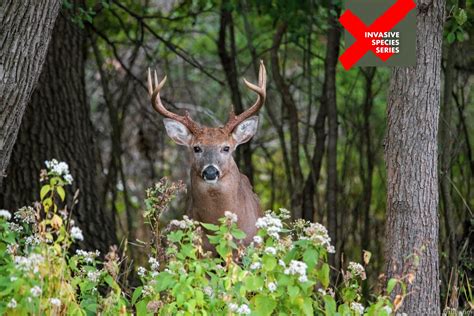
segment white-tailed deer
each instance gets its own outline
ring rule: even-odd
[[[263,105],[266,97],[266,71],[262,61],[259,72],[258,85],[250,83],[244,79],[245,84],[258,95],[255,104],[239,115],[235,115],[232,108],[227,122],[224,126],[215,128],[202,126],[191,119],[187,111],[184,116],[169,112],[163,105],[160,98],[160,91],[165,83],[166,77],[159,83],[155,71],[153,84],[150,71],[148,73],[148,86],[152,104],[155,110],[165,117],[164,122],[167,133],[177,144],[186,146],[191,156],[191,165],[190,172],[191,180],[189,217],[202,222],[217,224],[219,218],[223,217],[225,211],[230,211],[238,216],[237,226],[247,234],[243,244],[249,244],[256,232],[255,223],[262,214],[258,199],[247,177],[240,173],[232,155],[238,145],[248,142],[256,133],[259,119],[256,115]],[[205,243],[205,250],[211,250],[209,244]]]

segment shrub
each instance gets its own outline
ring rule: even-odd
[[[289,212],[283,208],[276,212],[269,211],[257,221],[258,232],[250,246],[244,247],[240,242],[246,235],[236,226],[237,216],[227,211],[219,221],[219,225],[200,223],[186,217],[181,220],[173,220],[165,231],[161,231],[159,219],[175,196],[184,189],[184,185],[163,179],[147,192],[145,216],[153,231],[154,237],[148,268],[138,267],[136,271],[143,284],[133,290],[121,288],[117,280],[120,268],[118,250],[113,247],[102,262],[97,251],[89,252],[79,249],[71,253],[72,246],[85,238],[70,216],[74,206],[67,208],[65,187],[73,182],[66,163],[53,160],[46,162],[47,170],[42,171],[41,178],[40,202],[31,207],[24,207],[12,214],[6,210],[0,210],[0,314],[17,315],[123,315],[135,313],[141,315],[313,315],[317,314],[336,315],[390,315],[399,307],[405,294],[405,287],[401,280],[389,279],[385,293],[374,297],[373,302],[366,307],[362,305],[361,283],[365,278],[365,268],[351,261],[343,275],[342,285],[334,289],[330,283],[330,268],[327,256],[334,251],[326,228],[320,224],[300,220],[289,224]],[[216,251],[215,255],[203,251],[203,227]],[[403,292],[393,302],[387,297],[398,284]],[[130,298],[124,293],[132,293]]]

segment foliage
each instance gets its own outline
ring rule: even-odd
[[[106,262],[102,264],[99,260],[99,251],[89,252],[77,248],[75,254],[71,254],[73,243],[82,241],[84,237],[80,228],[76,227],[71,217],[71,212],[66,205],[62,205],[66,198],[65,186],[71,184],[73,180],[66,163],[54,160],[45,162],[48,169],[42,171],[41,178],[44,183],[40,192],[41,203],[19,209],[12,218],[10,211],[2,210],[0,214],[0,314],[17,315],[89,315],[101,312],[116,315],[124,312],[126,302],[115,279],[118,271],[117,256],[114,248],[106,257]],[[101,294],[100,288],[107,289],[106,294]]]
[[[248,247],[244,247],[240,242],[246,235],[236,227],[237,215],[227,212],[219,221],[219,225],[200,223],[192,220],[185,216],[182,220],[173,220],[169,225],[173,228],[167,234],[166,259],[162,267],[154,257],[149,258],[150,268],[138,267],[138,274],[144,284],[134,290],[131,303],[136,305],[138,315],[157,313],[161,315],[222,315],[237,314],[270,315],[277,313],[281,315],[302,315],[327,314],[356,315],[365,313],[369,315],[390,315],[395,308],[388,295],[400,281],[392,279],[388,282],[387,295],[380,295],[366,308],[360,303],[362,298],[361,285],[365,277],[365,271],[362,265],[352,262],[348,266],[342,287],[335,289],[330,286],[330,268],[328,264],[328,255],[334,251],[325,227],[317,223],[309,223],[301,220],[290,224],[284,222],[289,218],[288,211],[281,209],[278,215],[269,210],[256,224],[259,229],[253,241]],[[207,237],[210,244],[214,246],[215,252],[205,251],[204,246],[207,241],[203,239],[202,226],[210,233]],[[398,308],[403,296],[398,296]]]

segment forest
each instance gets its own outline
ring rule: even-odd
[[[0,315],[468,315],[474,312],[474,9],[472,0],[415,0],[416,63],[412,66],[343,68],[338,58],[348,47],[339,18],[350,0],[255,0],[2,0],[0,8]]]

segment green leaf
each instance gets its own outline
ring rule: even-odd
[[[50,192],[51,188],[51,186],[49,185],[46,185],[42,186],[42,187],[40,191],[40,200],[43,200],[46,195]]]
[[[326,263],[324,263],[321,268],[318,272],[318,276],[319,280],[325,289],[326,288],[330,285],[329,284],[330,278],[329,277],[330,269],[328,264]]]
[[[302,309],[305,315],[314,315],[314,313],[312,301],[309,297],[305,297],[302,305]]]
[[[325,295],[323,298],[325,305],[326,316],[327,315],[332,315],[336,314],[336,303],[333,297],[329,295]]]
[[[260,294],[259,294],[254,297],[256,308],[255,310],[256,314],[256,315],[263,316],[272,315],[273,312],[277,305],[276,301],[271,297]]]
[[[295,297],[299,294],[300,290],[298,286],[288,286],[288,295],[291,297]]]
[[[242,231],[238,229],[233,229],[231,233],[232,233],[233,237],[239,240],[244,239],[246,236],[246,234]]]
[[[263,266],[266,271],[271,271],[276,267],[277,263],[277,262],[276,258],[270,255],[266,254],[263,258],[262,260]]]
[[[60,186],[57,186],[56,188],[56,192],[57,192],[62,201],[64,201],[65,197],[65,193],[66,195],[64,188]]]
[[[317,250],[311,247],[311,248],[306,249],[306,250],[303,255],[303,260],[307,265],[310,270],[314,268],[315,267],[318,260],[319,254]]]
[[[219,226],[215,225],[216,224],[206,223],[201,223],[202,226],[211,231],[217,231],[219,230]]]
[[[393,278],[389,280],[387,286],[387,294],[391,294],[391,293],[398,282],[396,279]]]
[[[141,287],[137,287],[134,291],[132,296],[131,303],[132,305],[136,305],[135,304],[137,300],[141,295],[143,290],[143,287],[139,286]]]
[[[467,20],[467,15],[464,9],[459,9],[458,13],[455,16],[456,21],[458,25],[462,26]]]
[[[455,40],[456,37],[454,33],[452,32],[448,34],[447,39],[449,44],[452,44]]]
[[[246,278],[245,283],[246,288],[250,291],[256,291],[263,287],[264,282],[262,278],[261,277],[253,276],[248,276],[250,277]]]
[[[156,279],[156,284],[155,289],[157,292],[161,292],[167,289],[171,288],[172,284],[173,286],[175,282],[173,277],[174,276],[167,272],[161,272]]]
[[[137,316],[143,316],[147,315],[147,303],[145,301],[141,301],[137,303],[135,307],[136,307]]]

